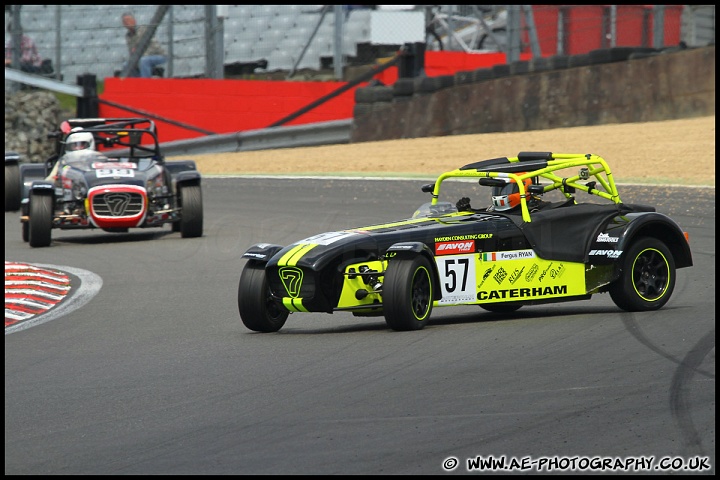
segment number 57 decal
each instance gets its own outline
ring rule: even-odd
[[[442,298],[438,304],[450,304],[471,303],[476,301],[475,274],[475,260],[474,255],[459,255],[457,256],[444,256],[435,258],[438,268],[439,278],[442,291]]]

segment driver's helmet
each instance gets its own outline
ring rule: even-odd
[[[520,205],[520,198],[519,187],[514,179],[505,178],[506,184],[501,186],[494,186],[492,189],[492,203],[495,211],[506,211],[514,209]],[[529,187],[532,183],[531,177],[523,180],[526,195]],[[527,172],[521,172],[516,175],[522,175]]]
[[[80,131],[75,131],[68,136],[66,140],[66,151],[73,151],[84,150],[88,149],[93,150],[95,149],[95,144],[94,139],[92,133],[85,131],[78,130]]]

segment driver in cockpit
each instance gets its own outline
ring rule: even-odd
[[[75,154],[75,152],[95,151],[95,143],[94,138],[91,132],[84,131],[81,127],[75,127],[68,136],[65,141],[64,155],[56,161],[51,171],[46,180],[54,182],[57,180],[58,171],[61,161],[65,163],[76,161],[75,157],[85,156],[81,154]]]
[[[514,179],[508,178],[504,178],[505,184],[492,187],[491,200],[492,205],[485,209],[473,209],[470,205],[470,199],[466,197],[461,198],[456,204],[457,211],[492,212],[515,213],[520,211],[521,199],[520,191],[518,185]],[[536,211],[548,204],[538,196],[529,193],[529,188],[532,183],[532,178],[527,178],[522,180],[524,187],[528,208],[531,213]],[[517,175],[523,175],[527,172],[521,172]]]

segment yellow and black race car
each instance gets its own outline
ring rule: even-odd
[[[290,313],[348,311],[358,316],[383,316],[392,330],[420,330],[429,320],[434,307],[475,304],[491,312],[510,313],[525,305],[588,299],[594,294],[608,292],[617,306],[628,311],[658,310],[669,300],[674,288],[677,268],[693,266],[688,236],[672,219],[649,206],[622,202],[607,161],[595,154],[559,154],[547,152],[521,152],[515,157],[504,157],[476,162],[439,175],[435,183],[421,187],[433,197],[410,218],[395,222],[324,233],[284,246],[262,243],[251,246],[242,256],[247,260],[241,275],[238,290],[238,308],[243,324],[252,331],[273,332],[283,327]],[[479,209],[471,208],[472,194],[487,190],[490,205]],[[454,202],[444,200],[448,193],[460,199]],[[471,194],[459,196],[464,187]]]

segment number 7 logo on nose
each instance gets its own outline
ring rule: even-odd
[[[303,277],[303,273],[301,269],[296,267],[282,267],[279,272],[282,283],[289,295],[293,298],[298,298],[299,295]]]

